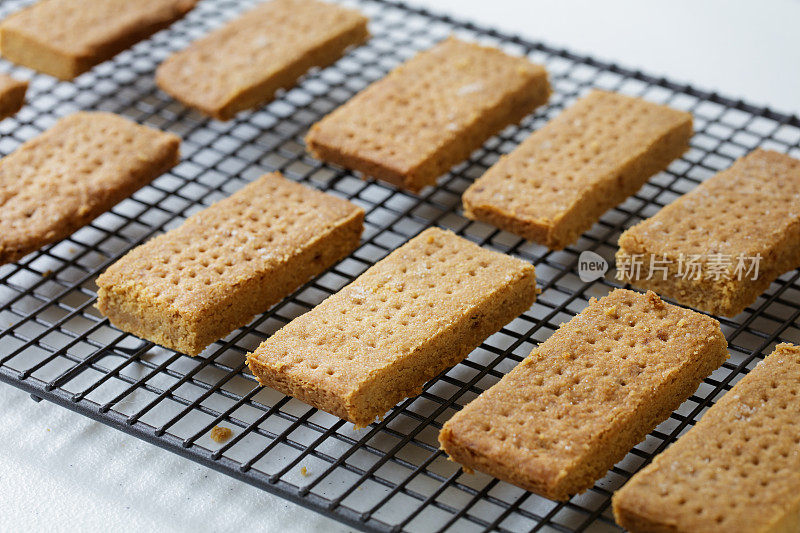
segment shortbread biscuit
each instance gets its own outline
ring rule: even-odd
[[[312,127],[306,138],[307,147],[315,157],[356,170],[415,192],[435,182],[436,178],[467,157],[487,139],[509,124],[516,123],[538,106],[548,102],[550,88],[545,69],[521,57],[510,56],[497,49],[449,38],[431,49],[421,53],[363,91]]]
[[[348,254],[358,245],[363,226],[364,211],[350,202],[300,185],[273,173],[264,176],[229,197],[190,217],[180,226],[132,250],[98,277],[98,308],[117,328],[188,355],[196,355],[211,343],[249,322],[255,314],[265,311],[312,277],[321,273]]]
[[[28,82],[19,80],[7,75],[0,75],[0,120],[16,114],[20,110],[24,104],[25,96],[28,86]]]
[[[35,4],[12,15],[0,23],[0,54],[10,61],[53,76],[63,80],[70,80],[166,27],[182,17],[193,8],[197,0],[40,0]]]
[[[633,477],[613,498],[614,515],[618,523],[633,533],[658,532],[685,533],[790,533],[800,531],[800,358],[800,347],[789,344],[779,344],[773,353],[767,357],[705,413],[697,424],[649,465]]]
[[[289,323],[248,355],[248,365],[261,383],[349,421],[360,427],[368,425],[402,399],[419,394],[424,383],[463,359],[488,336],[529,308],[536,296],[534,267],[524,261],[484,249],[448,231],[432,228],[425,231],[370,268],[349,285],[307,313]]]
[[[653,293],[642,294],[619,289],[598,301],[593,299],[585,310],[561,327],[498,383],[480,395],[444,425],[439,436],[440,444],[450,457],[469,471],[476,469],[552,499],[563,500],[588,489],[689,396],[707,376],[727,359],[727,343],[716,320],[701,314],[664,303]]]
[[[26,143],[0,161],[0,264],[15,261],[45,245],[66,237],[175,165],[179,159],[180,140],[177,136],[139,125],[117,115],[101,112],[79,112],[60,120],[49,130]]]
[[[630,228],[621,235],[616,260],[620,278],[642,288],[651,289],[680,303],[718,315],[735,316],[751,304],[781,274],[800,266],[800,161],[781,153],[757,149],[664,208],[654,216]]]
[[[229,120],[239,111],[257,107],[273,99],[277,89],[292,87],[301,76],[314,66],[325,67],[339,59],[348,47],[363,43],[368,39],[367,18],[356,11],[314,0],[269,0],[167,59],[157,69],[156,80],[160,88],[181,102],[219,120]]]
[[[574,242],[608,210],[636,192],[651,176],[665,168],[688,149],[692,130],[692,115],[630,96],[596,90],[581,99],[542,128],[532,134],[511,153],[503,157],[467,189],[462,198],[466,217],[485,222],[553,249],[561,249]]]

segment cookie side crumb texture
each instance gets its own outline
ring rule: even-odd
[[[485,141],[506,126],[518,122],[535,108],[547,102],[550,94],[550,87],[545,69],[529,62],[526,58],[510,56],[500,50],[450,38],[419,54],[361,92],[312,127],[306,138],[307,147],[315,157],[350,168],[414,192],[435,183],[436,178],[467,157]]]
[[[800,265],[800,161],[782,153],[757,149],[664,208],[654,216],[630,228],[621,235],[616,259],[618,269],[622,265],[626,275],[625,280],[639,287],[656,291],[683,304],[717,315],[735,316],[756,300],[778,276]],[[648,280],[650,262],[666,266],[668,270],[655,272]]]
[[[167,59],[157,68],[156,81],[160,88],[181,102],[219,120],[229,120],[239,111],[256,107],[271,100],[278,89],[292,87],[301,76],[314,66],[325,67],[342,57],[348,47],[365,42],[368,38],[367,19],[357,11],[314,0],[271,0],[258,6]]]
[[[360,427],[368,425],[404,398],[419,394],[424,383],[463,359],[488,336],[529,308],[536,296],[534,267],[525,261],[484,249],[450,232],[433,228],[424,231],[369,269],[350,284],[306,314],[292,321],[259,346],[248,358],[249,367],[261,383],[349,421]]]
[[[22,107],[25,101],[25,96],[28,86],[28,82],[19,80],[7,75],[0,75],[0,120],[16,114]]]
[[[3,229],[0,239],[0,264],[15,261],[45,245],[66,237],[178,163],[180,140],[177,136],[142,126],[114,114],[98,112],[79,112],[58,121],[52,128],[24,144],[0,161],[0,225]]]
[[[483,393],[445,423],[438,437],[442,448],[467,471],[479,470],[551,499],[564,500],[589,488],[688,397],[708,375],[727,359],[727,344],[717,321],[704,315],[664,303],[652,291],[645,295],[625,290],[616,290],[598,301],[593,299],[585,310],[561,327],[498,383]]]
[[[463,194],[465,216],[483,221],[553,249],[561,249],[574,242],[608,210],[636,192],[651,176],[664,169],[687,150],[692,132],[692,116],[688,113],[625,95],[596,90],[581,99],[542,128],[532,134],[508,155],[503,157]]]
[[[0,24],[0,54],[10,61],[64,80],[70,80],[178,20],[194,7],[196,0],[41,0],[10,16]]]
[[[229,197],[190,217],[180,226],[132,250],[98,277],[98,309],[119,329],[189,355],[196,355],[211,343],[249,322],[255,314],[265,311],[312,277],[319,274],[351,252],[358,244],[363,227],[363,210],[349,202],[300,185],[273,173],[264,176]]]
[[[661,532],[684,533],[791,533],[800,531],[800,362],[800,347],[780,343],[773,353],[767,357],[705,413],[697,424],[627,483],[613,498],[614,515],[618,523],[633,533]]]

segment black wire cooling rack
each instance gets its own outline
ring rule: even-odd
[[[177,167],[71,236],[0,270],[0,380],[246,482],[364,530],[453,531],[489,530],[616,531],[609,507],[610,496],[641,466],[672,442],[779,341],[799,342],[800,288],[797,270],[780,277],[753,306],[733,320],[722,319],[732,356],[688,401],[589,491],[565,503],[552,502],[482,474],[466,475],[439,451],[436,438],[443,421],[491,385],[586,304],[617,286],[612,271],[598,281],[583,284],[575,272],[579,253],[590,249],[612,263],[618,234],[759,145],[800,156],[800,120],[789,116],[576,54],[392,2],[363,0],[353,3],[370,17],[373,38],[331,67],[313,73],[264,108],[226,123],[207,120],[161,94],[154,85],[153,70],[165,57],[252,4],[241,0],[204,0],[182,21],[68,84],[34,75],[27,105],[15,118],[0,122],[0,153],[5,154],[77,109],[105,109],[183,137],[183,160]],[[313,307],[403,242],[432,224],[450,229],[482,245],[535,262],[541,295],[535,306],[475,349],[468,359],[427,384],[421,396],[403,401],[381,421],[363,430],[257,384],[244,365],[244,355],[288,321]],[[136,244],[178,224],[186,217],[272,169],[365,207],[367,214],[363,243],[352,255],[195,359],[177,354],[113,329],[95,310],[95,276]],[[555,91],[548,106],[498,135],[418,197],[314,160],[304,152],[302,137],[310,125],[397,64],[452,33],[521,54],[547,66]],[[592,87],[611,89],[693,112],[696,129],[691,150],[627,201],[611,211],[573,246],[556,253],[461,216],[460,193],[502,155]],[[233,428],[233,438],[220,446],[208,437],[215,424]],[[5,0],[0,7],[0,17],[16,10],[30,0]],[[31,72],[2,62],[0,68],[26,78]]]

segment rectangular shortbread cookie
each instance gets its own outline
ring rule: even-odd
[[[800,531],[800,367],[800,347],[789,344],[780,345],[704,414],[699,422],[648,466],[634,476],[613,498],[614,515],[618,523],[633,533],[659,532],[690,533],[740,532],[757,533],[790,533]]]
[[[735,316],[751,304],[781,274],[800,266],[800,161],[782,153],[757,149],[659,211],[656,215],[630,228],[620,236],[616,262],[622,279],[642,288],[650,289],[684,304],[718,315]]]
[[[484,249],[448,231],[433,228],[424,231],[369,269],[349,285],[307,313],[287,324],[248,356],[249,367],[261,383],[363,427],[383,415],[401,399],[419,394],[424,383],[463,359],[488,336],[529,308],[536,296],[534,267],[525,261]]]
[[[636,192],[651,176],[664,169],[687,150],[692,132],[691,114],[640,99],[610,92],[596,90],[581,99],[543,127],[532,134],[508,155],[503,157],[467,189],[462,198],[466,217],[485,222],[553,249],[561,249],[574,242],[608,210]]]
[[[645,295],[620,289],[599,300],[592,300],[586,309],[560,328],[499,382],[470,403],[443,426],[439,438],[442,448],[468,471],[479,470],[551,499],[563,500],[588,489],[687,398],[693,393],[703,379],[727,359],[727,343],[716,320],[701,314],[664,303],[651,291]]]
[[[177,136],[142,126],[114,114],[99,112],[79,112],[60,120],[49,130],[27,142],[0,162],[0,264],[15,261],[45,245],[66,237],[175,165],[179,159],[180,140]]]
[[[98,309],[118,328],[182,353],[197,355],[208,345],[249,322],[255,314],[265,311],[312,277],[321,273],[348,254],[358,245],[363,227],[364,210],[347,201],[297,184],[275,173],[264,176],[229,197],[190,217],[180,226],[132,250],[98,277]]]
[[[7,75],[0,75],[0,120],[16,114],[20,110],[24,104],[26,92],[28,87],[28,82],[19,80]]]
[[[306,138],[308,148],[314,156],[389,182],[415,192],[435,182],[436,178],[467,157],[485,141],[506,126],[517,122],[549,98],[550,88],[545,69],[521,57],[510,56],[498,49],[449,38],[429,50],[419,54],[361,92],[312,127]]]
[[[0,54],[10,61],[56,77],[63,80],[70,80],[166,27],[182,17],[195,6],[197,0],[42,0],[12,15],[0,23]]]
[[[292,87],[301,76],[314,66],[325,67],[339,59],[348,47],[363,43],[368,39],[367,18],[356,11],[314,0],[271,0],[257,7],[170,57],[159,66],[155,78],[160,88],[181,102],[219,120],[229,120],[239,111],[256,107],[273,99],[277,89]]]

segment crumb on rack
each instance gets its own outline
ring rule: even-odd
[[[220,426],[216,426],[211,430],[210,435],[211,439],[218,443],[222,443],[226,441],[230,438],[232,434],[232,430],[229,428]]]

